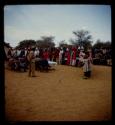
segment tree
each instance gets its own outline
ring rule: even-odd
[[[3,42],[4,46],[8,47],[6,48],[11,48],[10,43]]]
[[[101,41],[99,38],[93,46],[93,48],[101,49],[102,48],[111,48],[111,42],[109,41],[105,41],[107,42]]]
[[[59,47],[67,47],[69,45],[64,41],[66,40],[63,40],[59,42]]]
[[[91,42],[92,44],[91,38],[92,40],[92,37],[89,33],[89,31],[81,30],[77,30],[79,31],[73,31],[74,36],[75,34],[75,39],[70,39],[70,42],[75,45],[84,46],[85,50],[86,50],[91,47],[92,47]]]
[[[99,38],[93,46],[93,48],[100,49],[103,45],[103,43]]]
[[[19,43],[17,47],[15,48],[27,48],[33,46],[37,45],[36,44],[36,41],[34,40],[29,39],[31,40],[24,40],[20,42]]]
[[[77,46],[79,46],[78,42],[75,42],[77,41],[71,38],[69,41],[72,45]]]
[[[111,47],[111,42],[110,41],[106,41],[104,44],[104,48],[111,48],[112,46]]]
[[[54,37],[52,36],[47,37],[49,36],[42,36],[41,39],[36,41],[36,45],[39,47],[43,48],[47,48],[51,47],[49,48],[55,47],[55,43],[52,41],[54,41]]]

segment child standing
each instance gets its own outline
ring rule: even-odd
[[[91,61],[89,57],[89,53],[87,52],[86,51],[83,61],[84,66],[83,64],[84,79],[86,79],[90,77],[91,75]]]

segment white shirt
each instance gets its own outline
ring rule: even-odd
[[[17,56],[19,56],[21,52],[21,50],[17,50]]]
[[[60,50],[59,55],[59,57],[62,57],[63,51],[64,50]]]
[[[39,56],[39,50],[35,50],[35,56]]]

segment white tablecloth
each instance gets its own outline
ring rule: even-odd
[[[51,66],[56,66],[57,64],[57,62],[49,61],[48,60],[48,64]]]

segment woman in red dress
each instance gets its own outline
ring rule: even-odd
[[[72,59],[72,66],[75,66],[76,62],[76,50],[77,49],[73,48]]]

